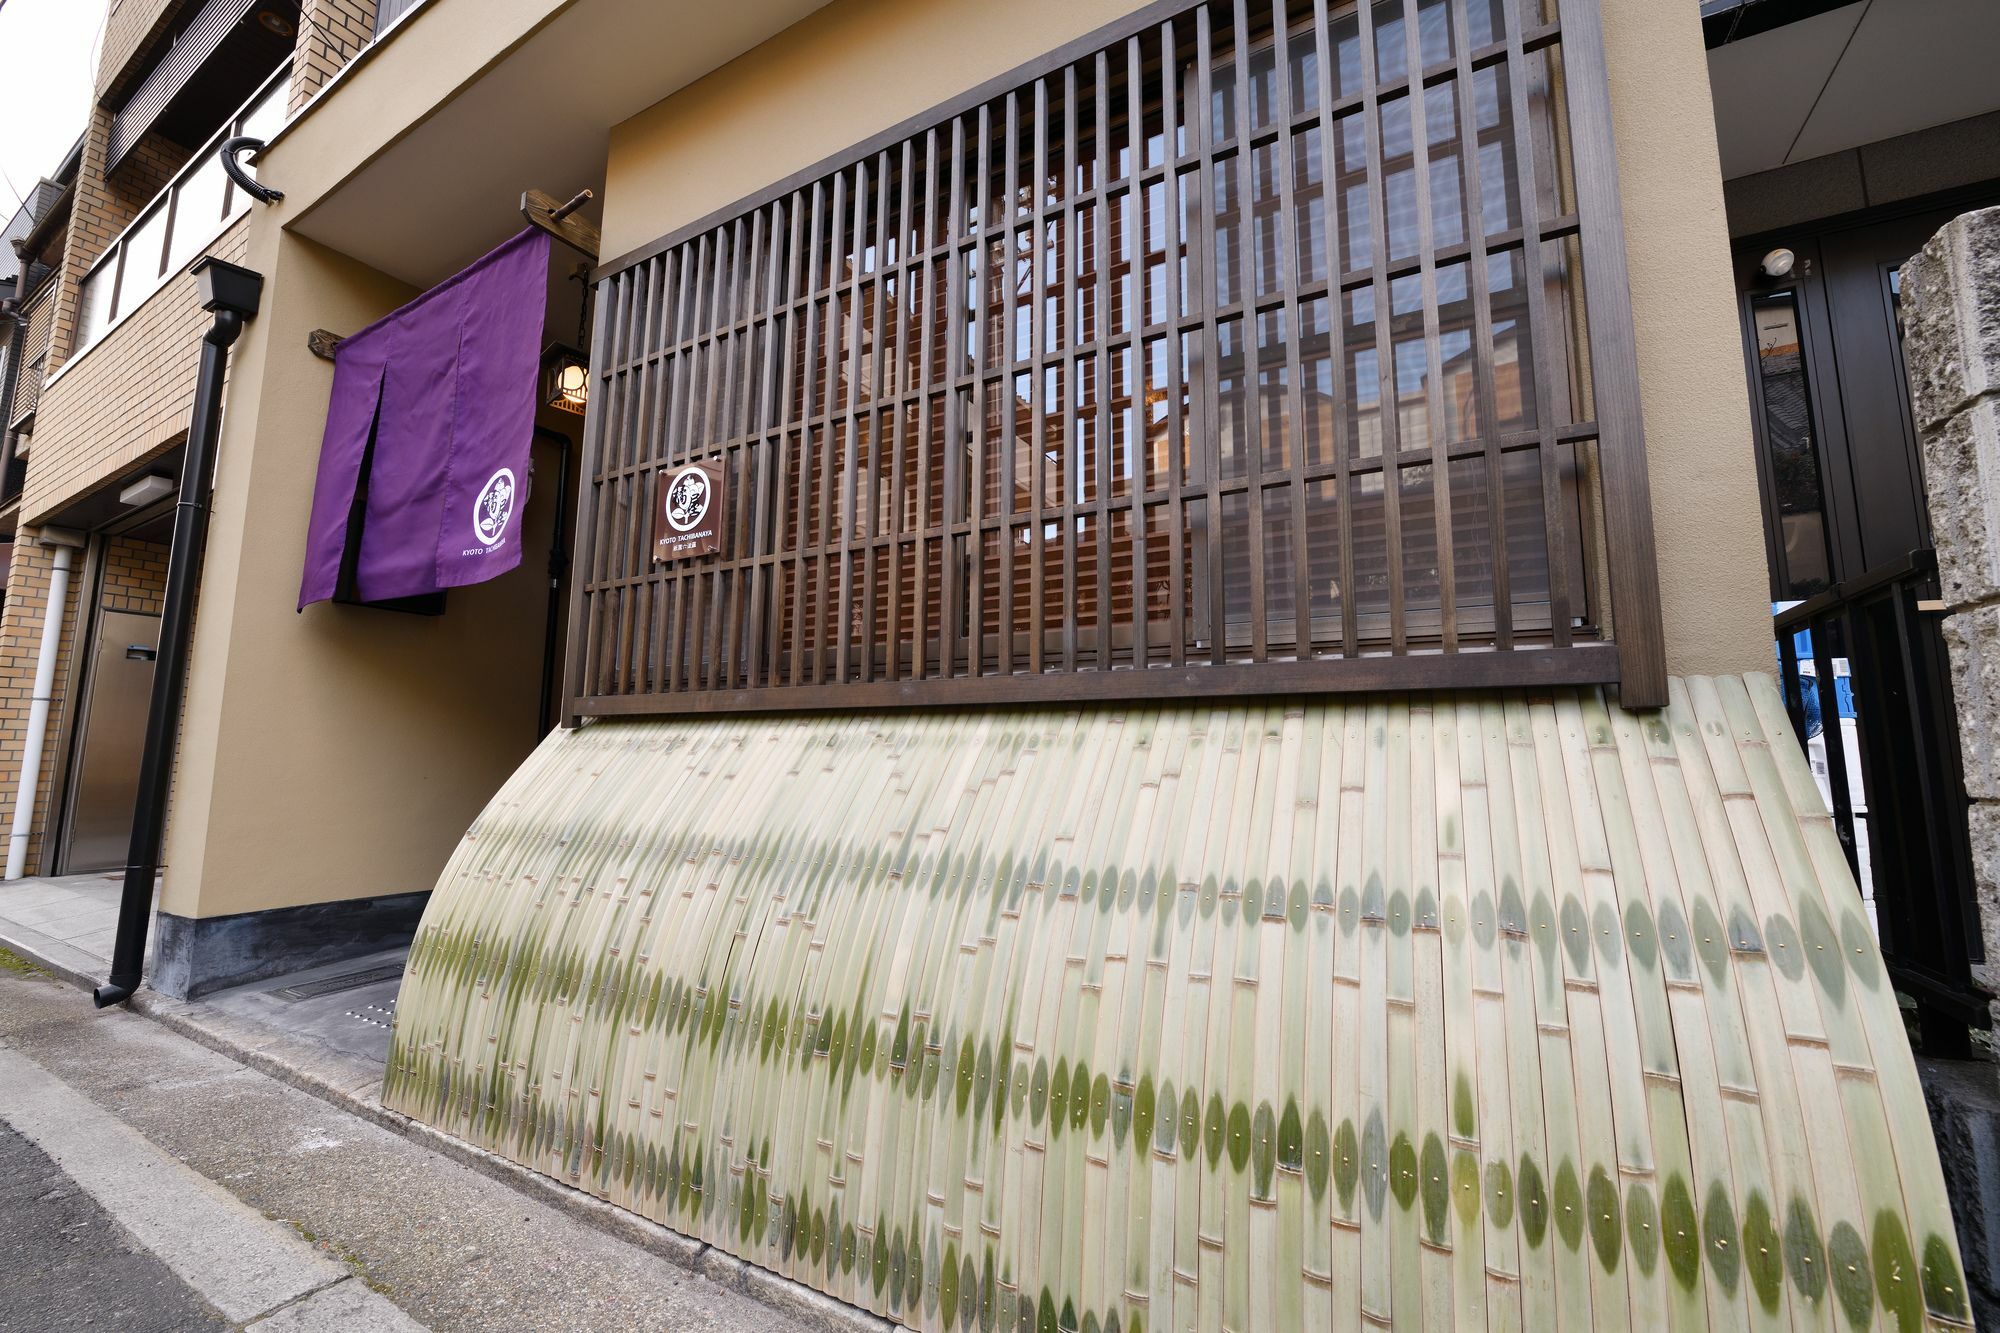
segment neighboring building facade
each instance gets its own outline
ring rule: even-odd
[[[169,529],[195,381],[195,350],[206,321],[183,274],[200,255],[241,256],[249,197],[228,181],[214,150],[231,133],[266,137],[374,32],[367,6],[191,0],[113,0],[108,10],[86,132],[42,196],[23,258],[36,280],[21,295],[23,352],[6,428],[12,471],[4,513],[24,558],[10,573],[0,643],[6,709],[0,716],[0,766],[12,799],[31,743],[39,771],[18,858],[25,873],[74,873],[123,867],[167,560]],[[40,645],[52,630],[58,637],[46,727],[30,736]],[[67,586],[63,606],[51,620],[47,593],[55,581]]]

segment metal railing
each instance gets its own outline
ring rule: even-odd
[[[1968,808],[1960,756],[1958,721],[1940,623],[1935,551],[1924,549],[1836,586],[1774,616],[1784,698],[1802,747],[1812,756],[1815,716],[1824,750],[1822,786],[1851,867],[1873,902],[1880,943],[1894,985],[1915,1001],[1922,1046],[1932,1056],[1963,1055],[1969,1044],[1968,1028],[1987,1026],[1989,997],[1973,980],[1972,965],[1984,961],[1969,847]]]

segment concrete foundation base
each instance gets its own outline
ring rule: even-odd
[[[164,994],[182,1000],[243,984],[406,945],[413,936],[429,892],[425,891],[212,917],[188,918],[160,910],[155,919],[149,985]]]
[[[1980,1328],[2000,1328],[2000,1067],[1988,1062],[1926,1060],[1920,1057],[1918,1063],[1953,1212],[1975,1320]]]

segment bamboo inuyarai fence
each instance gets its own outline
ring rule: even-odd
[[[1964,1282],[1929,1122],[1897,1007],[1845,859],[1768,678],[1677,679],[1663,713],[1609,707],[1598,690],[952,714],[606,722],[553,734],[483,812],[444,872],[410,955],[383,1098],[389,1106],[832,1295],[922,1329],[1283,1330],[1368,1326],[1886,1328],[1968,1323]]]

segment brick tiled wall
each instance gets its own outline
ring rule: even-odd
[[[186,6],[199,0],[111,0],[105,21],[99,66],[96,77],[96,90],[99,97],[124,84],[137,72],[126,68],[137,54]]]
[[[106,610],[160,615],[162,609],[171,544],[121,536],[109,539],[106,544],[99,604]]]
[[[35,670],[54,561],[54,551],[37,543],[34,532],[24,527],[16,537],[4,605],[0,610],[0,838],[10,828],[31,704]],[[84,557],[82,550],[73,551],[69,590],[66,599],[50,724],[45,742],[27,865],[30,874],[40,871],[43,840],[58,773],[63,731],[57,721],[65,716],[77,678],[74,648]]]
[[[288,112],[296,113],[372,40],[377,9],[376,0],[304,0],[288,99]]]
[[[30,522],[45,517],[61,505],[117,478],[134,464],[172,444],[188,427],[198,362],[198,344],[211,319],[198,305],[193,281],[183,273],[173,277],[44,391],[27,473],[21,512]],[[247,216],[234,223],[205,251],[236,263],[243,259],[249,224]]]

